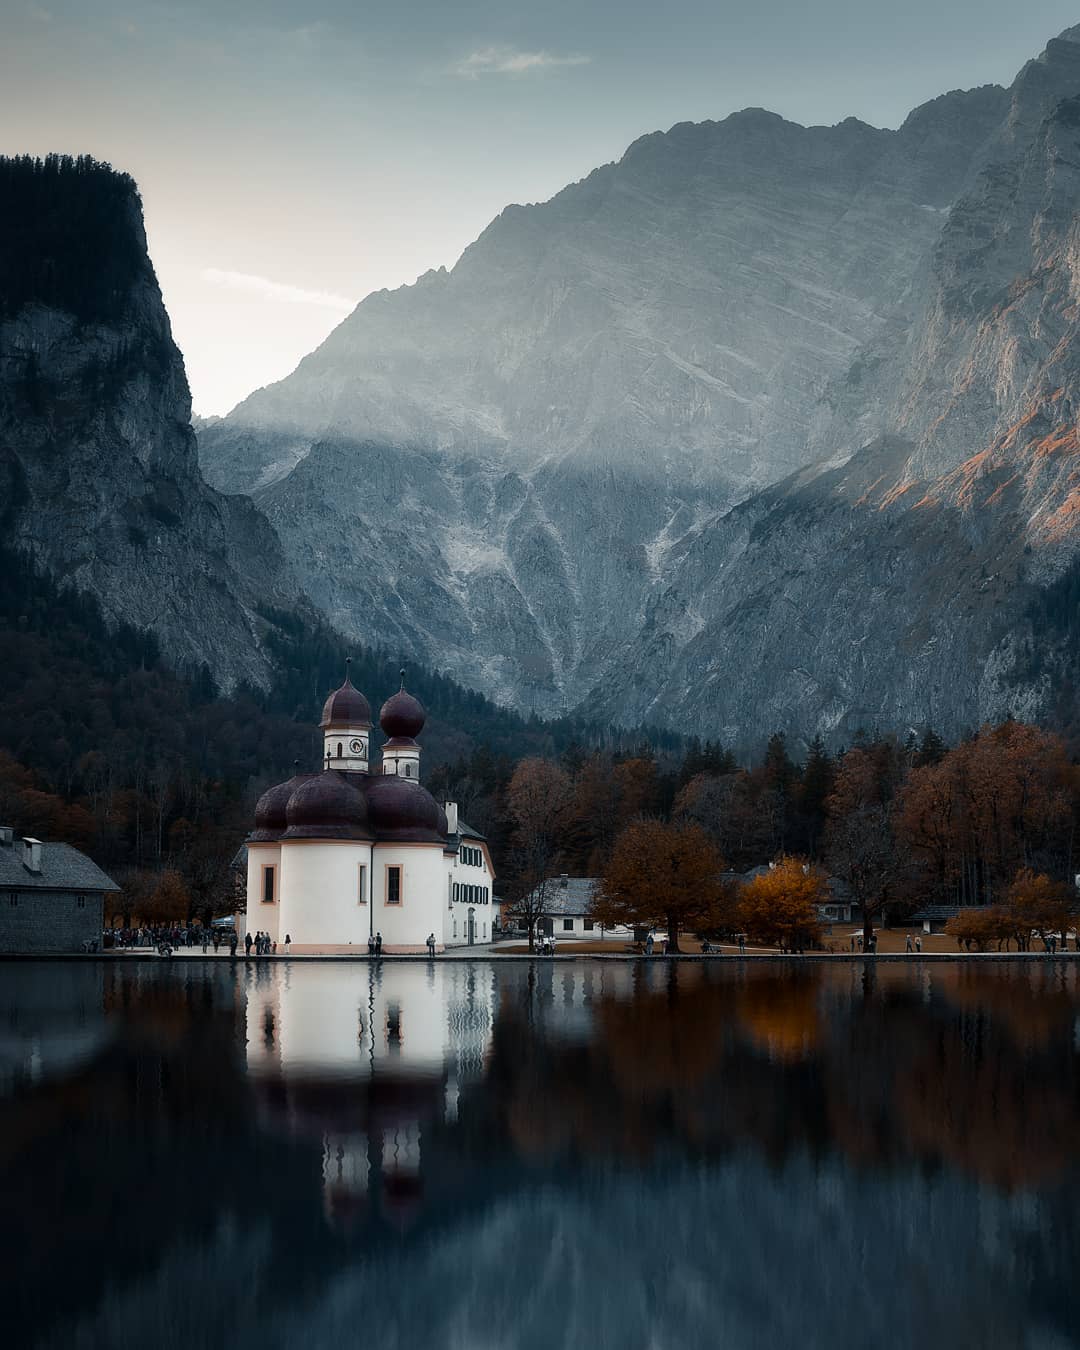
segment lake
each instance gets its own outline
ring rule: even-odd
[[[1055,1350],[1080,1345],[1080,999],[1076,962],[572,962],[248,962],[120,959],[97,962],[0,962],[0,1211],[3,1215],[5,1344],[18,1347],[259,1347],[495,1350],[908,1347]]]

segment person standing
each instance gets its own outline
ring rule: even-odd
[[[654,940],[653,933],[650,931],[647,937],[645,945],[645,955],[652,957],[654,950]]]
[[[291,935],[286,932],[284,943],[284,951],[285,955],[290,955],[291,939]]]
[[[368,953],[369,957],[373,957],[375,953],[375,942],[374,935],[369,933],[367,941]]]
[[[250,957],[253,940],[252,935],[248,932],[247,932],[244,939],[245,949],[245,953],[247,957]]]
[[[430,932],[426,941],[429,958],[434,959],[436,943],[434,933]]]
[[[915,944],[916,952],[921,954],[922,946],[921,935],[916,935]]]
[[[913,950],[913,943],[911,934],[910,933],[906,935],[906,943],[905,948],[907,953],[911,953]]]
[[[381,931],[376,933],[375,940],[375,956],[381,958],[382,953],[382,938]]]
[[[229,939],[229,949],[231,958],[235,958],[237,953],[238,943],[238,937],[234,928]]]

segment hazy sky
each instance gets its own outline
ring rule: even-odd
[[[1006,81],[1056,33],[1080,19],[1075,0],[643,0],[381,0],[182,0],[164,4],[127,0],[0,0],[0,151],[90,153],[134,174],[143,194],[151,249],[200,413],[223,412],[254,388],[285,375],[368,291],[409,281],[430,267],[448,265],[506,203],[541,200],[613,157],[644,132],[760,104],[803,123],[831,123],[851,114],[877,125],[896,126],[912,106],[951,88]]]

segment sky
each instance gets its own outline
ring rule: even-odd
[[[0,153],[90,153],[134,175],[142,192],[150,247],[200,415],[223,414],[255,388],[285,376],[370,291],[409,283],[431,267],[449,266],[507,203],[544,200],[651,131],[761,105],[803,124],[833,123],[849,116],[892,128],[916,105],[950,89],[1011,80],[1021,65],[1080,17],[1074,0],[648,0],[381,0],[175,0],[0,0]]]

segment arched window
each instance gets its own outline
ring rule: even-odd
[[[412,765],[407,763],[406,762],[405,769],[405,777],[412,777]]]
[[[343,747],[341,741],[337,745],[337,757],[340,758],[342,757]]]

